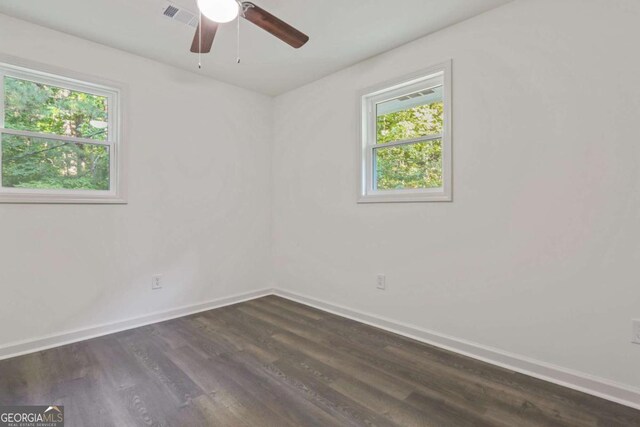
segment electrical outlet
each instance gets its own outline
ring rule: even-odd
[[[633,330],[632,342],[636,344],[640,344],[640,320],[632,320]]]
[[[160,274],[152,276],[152,290],[155,290],[162,289],[162,275],[158,275]]]
[[[384,275],[378,275],[377,278],[377,286],[376,284],[377,289],[382,290],[386,290],[386,276]]]

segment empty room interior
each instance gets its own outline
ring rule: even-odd
[[[640,426],[640,0],[0,0],[0,427],[171,426],[183,427],[392,426]]]

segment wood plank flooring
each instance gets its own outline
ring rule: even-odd
[[[239,426],[608,426],[640,426],[639,411],[468,358],[274,296],[264,298],[0,362],[0,405],[31,404],[64,404],[67,426]]]

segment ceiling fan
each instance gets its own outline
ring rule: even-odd
[[[211,49],[219,24],[229,23],[240,16],[278,38],[296,49],[301,47],[309,40],[308,36],[250,1],[232,0],[197,0],[201,14],[201,18],[191,46],[191,52],[198,53],[209,53]]]

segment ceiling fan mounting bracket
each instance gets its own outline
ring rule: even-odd
[[[245,18],[245,12],[250,9],[256,7],[256,5],[251,2],[246,1],[236,0],[239,5],[242,17]]]

